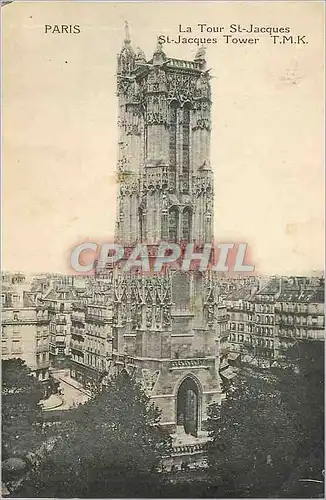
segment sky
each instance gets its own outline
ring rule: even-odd
[[[124,21],[128,20],[134,49],[139,45],[150,59],[159,34],[177,37],[179,25],[193,27],[193,36],[204,36],[198,32],[197,23],[225,27],[226,33],[230,24],[255,25],[262,27],[289,27],[293,35],[305,35],[306,44],[273,44],[269,35],[260,35],[259,43],[250,45],[228,44],[221,38],[217,44],[207,46],[207,60],[212,76],[212,141],[211,156],[215,185],[215,237],[218,242],[246,242],[250,249],[251,262],[258,272],[266,274],[306,274],[323,269],[324,243],[324,43],[323,2],[276,2],[106,3],[65,1],[61,2],[13,2],[2,9],[3,46],[2,50],[3,136],[2,172],[3,176],[3,242],[2,269],[7,271],[38,272],[69,272],[69,257],[73,247],[83,241],[112,242],[115,222],[117,135],[116,58],[124,37]],[[163,46],[167,56],[192,60],[198,47],[193,44]],[[44,25],[80,25],[80,34],[45,33]]]

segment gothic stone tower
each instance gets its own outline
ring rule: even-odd
[[[159,43],[151,61],[147,62],[144,54],[139,48],[135,54],[132,48],[127,27],[123,49],[118,57],[117,88],[119,103],[119,158],[118,162],[119,186],[117,229],[117,238],[125,244],[133,244],[141,241],[151,244],[161,241],[194,241],[198,245],[212,241],[213,211],[213,190],[212,173],[209,160],[210,153],[211,105],[210,78],[209,73],[205,69],[206,63],[203,49],[199,50],[193,62],[167,58]]]
[[[210,78],[206,65],[204,49],[199,49],[194,61],[167,58],[159,43],[151,59],[147,61],[143,52],[132,48],[127,25],[125,39],[118,60],[117,80],[119,141],[118,176],[119,186],[116,237],[124,246],[132,246],[139,242],[155,245],[161,241],[178,242],[194,242],[198,247],[212,240],[213,214],[213,178],[209,160],[211,95],[210,90]],[[132,276],[114,269],[109,276],[109,285],[114,293],[111,367],[113,371],[119,365],[135,373],[154,403],[162,409],[162,422],[173,435],[198,438],[204,433],[208,404],[221,399],[219,368],[221,339],[226,336],[226,310],[219,302],[217,282],[209,272],[197,272],[166,271],[165,276]]]

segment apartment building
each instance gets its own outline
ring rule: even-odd
[[[87,291],[77,300],[72,304],[71,323],[71,376],[90,389],[104,378],[107,374],[109,366],[108,364],[112,357],[113,346],[112,327],[112,303],[110,300],[110,295],[109,286],[103,283],[99,283]]]
[[[282,291],[279,295],[275,304],[275,323],[277,334],[277,347],[279,356],[283,356],[288,346],[293,344],[296,339],[313,340],[324,340],[325,336],[324,294],[323,279],[316,284],[316,282],[307,282],[302,284],[298,278],[295,279],[291,278],[284,284]]]
[[[320,279],[300,277],[290,278],[272,277],[266,282],[261,282],[258,289],[252,286],[245,285],[227,295],[225,299],[229,315],[229,331],[230,353],[231,359],[236,354],[240,355],[243,362],[267,368],[284,355],[287,348],[294,344],[298,339],[324,340],[324,282]]]
[[[17,275],[13,275],[12,280],[3,280],[1,296],[2,300],[2,332],[1,336],[2,352],[2,359],[22,358],[33,373],[45,385],[49,378],[49,319],[48,312],[44,306],[36,301],[33,293],[30,292],[30,284],[26,282],[21,274],[17,280]]]
[[[69,367],[70,347],[71,325],[71,317],[72,303],[76,298],[76,293],[72,286],[55,282],[52,286],[42,298],[42,303],[48,312],[49,318],[49,353],[51,366],[58,368]]]

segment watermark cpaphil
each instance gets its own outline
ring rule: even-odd
[[[148,274],[161,274],[167,267],[186,272],[196,270],[201,271],[210,270],[218,272],[254,273],[256,267],[248,261],[248,243],[208,243],[201,245],[193,243],[173,243],[162,241],[157,244],[137,243],[133,245],[125,246],[117,242],[108,242],[102,243],[86,241],[75,246],[70,257],[70,264],[73,271],[82,274],[103,273],[108,267],[117,266],[124,272],[137,271]]]

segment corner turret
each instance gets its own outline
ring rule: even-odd
[[[163,44],[158,39],[157,41],[157,45],[156,49],[153,54],[153,65],[162,65],[167,59],[162,47]]]
[[[135,66],[135,57],[136,59],[135,53],[131,45],[131,41],[128,23],[125,21],[125,36],[122,49],[120,53],[117,58],[118,66],[117,73],[125,75],[130,74],[134,70]]]

